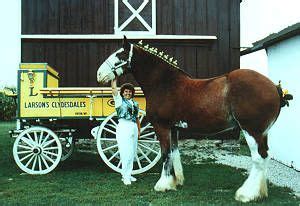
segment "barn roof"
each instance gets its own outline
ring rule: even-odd
[[[257,51],[268,47],[273,45],[274,44],[279,42],[297,35],[300,34],[300,22],[285,28],[277,33],[273,33],[266,37],[260,40],[253,43],[253,47],[241,51],[241,56]]]

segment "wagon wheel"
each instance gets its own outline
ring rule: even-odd
[[[62,156],[60,161],[64,161],[70,157],[74,150],[74,142],[72,134],[69,134],[65,132],[56,132],[61,143],[62,149]]]
[[[151,123],[147,122],[144,118],[146,114],[144,111],[140,110],[139,115],[141,126],[141,130],[140,139],[138,140],[137,153],[134,161],[134,165],[132,174],[139,174],[144,172],[152,168],[159,160],[161,156],[160,146]],[[118,123],[116,112],[114,112],[103,121],[98,130],[97,135],[97,145],[98,151],[101,157],[106,164],[112,169],[117,172],[121,173],[121,163],[119,155],[118,147],[116,139],[116,127]]]
[[[14,143],[13,150],[13,155],[16,163],[20,169],[29,174],[46,174],[50,172],[57,166],[60,161],[62,154],[62,147],[59,139],[57,135],[48,128],[38,126],[34,126],[25,130],[19,134]]]

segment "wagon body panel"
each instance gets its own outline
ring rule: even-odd
[[[106,117],[115,111],[113,98],[112,97],[111,89],[105,87],[93,88],[85,87],[87,88],[58,87],[59,83],[59,78],[58,73],[51,67],[45,63],[37,63],[33,64],[29,63],[22,63],[18,72],[18,90],[19,95],[18,106],[18,119],[42,119],[46,118],[59,119],[86,119]],[[142,91],[138,88],[137,89],[135,100],[139,103],[141,109],[145,110],[146,104]]]

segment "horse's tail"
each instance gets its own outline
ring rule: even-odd
[[[288,94],[288,90],[283,90],[281,86],[281,82],[280,80],[278,85],[276,85],[276,86],[278,93],[280,97],[280,106],[283,107],[286,105],[289,106],[289,100],[292,100],[293,98],[294,97],[290,94]]]

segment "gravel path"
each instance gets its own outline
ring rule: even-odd
[[[295,170],[280,163],[274,160],[271,160],[268,166],[267,175],[269,181],[274,184],[279,186],[291,188],[295,193],[296,195],[300,197],[300,173]],[[220,157],[216,162],[222,164],[232,166],[234,167],[247,169],[249,172],[251,168],[251,158],[247,156],[240,156],[228,154],[228,155]]]
[[[250,172],[251,166],[251,157],[242,155],[236,155],[234,151],[237,145],[231,142],[226,144],[220,144],[220,141],[196,140],[180,140],[179,147],[181,152],[183,156],[183,162],[190,164],[200,164],[209,160],[213,160],[217,163],[231,166],[233,167],[246,169]],[[274,160],[271,160],[268,166],[268,170],[267,175],[270,182],[276,185],[283,187],[287,187],[293,190],[296,196],[300,197],[300,172],[286,166]]]

